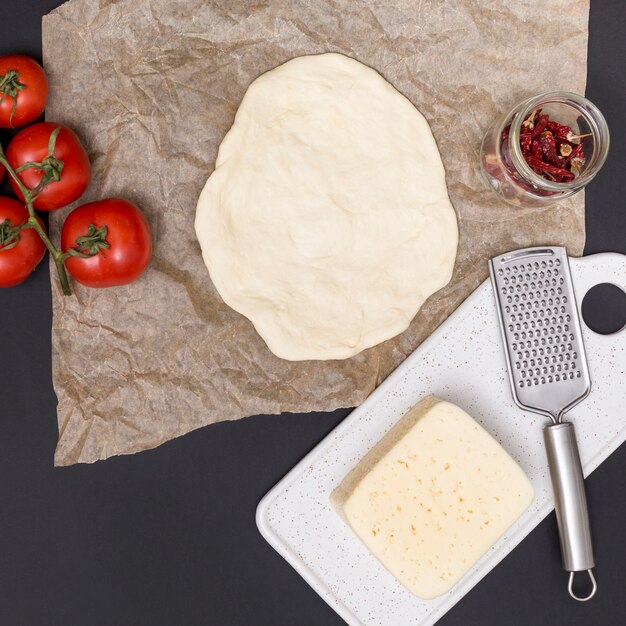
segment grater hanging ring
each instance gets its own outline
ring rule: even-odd
[[[597,590],[597,584],[595,578],[591,569],[586,569],[592,584],[592,588],[589,594],[584,597],[580,597],[575,594],[573,590],[573,582],[576,572],[570,572],[568,587],[568,591],[571,597],[577,601],[584,602],[589,600],[594,597]]]

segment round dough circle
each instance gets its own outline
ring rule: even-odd
[[[348,358],[405,330],[427,297],[450,281],[456,254],[458,233],[455,213],[447,194],[443,165],[428,123],[415,107],[373,69],[343,55],[333,53],[296,58],[257,78],[248,88],[231,128],[220,146],[216,166],[198,200],[195,228],[212,281],[227,305],[249,318],[274,355],[289,360]]]

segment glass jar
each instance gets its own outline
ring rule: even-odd
[[[575,194],[593,179],[605,161],[609,147],[609,133],[605,118],[596,106],[584,97],[570,92],[557,91],[539,95],[521,102],[489,128],[484,137],[481,147],[481,165],[483,174],[490,188],[508,203],[520,207],[541,207]],[[524,159],[520,142],[522,123],[538,108],[553,121],[569,126],[576,135],[590,135],[583,139],[585,162],[577,176],[569,182],[558,182],[550,180],[535,172]]]

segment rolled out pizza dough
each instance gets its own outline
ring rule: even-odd
[[[215,286],[226,303],[249,319],[274,354],[288,360],[348,358],[405,330],[425,300],[450,281],[456,254],[458,235],[455,213],[447,194],[443,165],[428,123],[413,105],[374,70],[346,56],[331,53],[296,58],[257,78],[247,90],[232,127],[221,144],[215,168],[198,199],[195,227],[205,262]]]

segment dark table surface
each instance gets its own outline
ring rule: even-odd
[[[89,465],[53,468],[57,428],[50,364],[51,301],[47,263],[20,287],[0,291],[0,626],[180,625],[249,626],[329,626],[344,623],[262,539],[255,527],[254,510],[261,496],[348,413],[267,416],[210,426],[148,452]],[[616,625],[626,623],[626,497],[624,493],[626,445],[622,447],[586,480],[595,542],[599,591],[594,601],[582,605],[568,598],[560,562],[554,513],[538,526],[519,546],[439,622],[442,626]],[[626,57],[626,4],[621,0],[591,0],[587,96],[606,114],[613,138],[608,163],[587,191],[587,254],[603,251],[626,252],[626,115],[626,92],[623,68]],[[16,52],[41,57],[41,16],[62,2],[58,0],[2,0],[0,7],[0,54]],[[589,304],[591,323],[602,328],[616,312],[617,299],[608,296]]]

